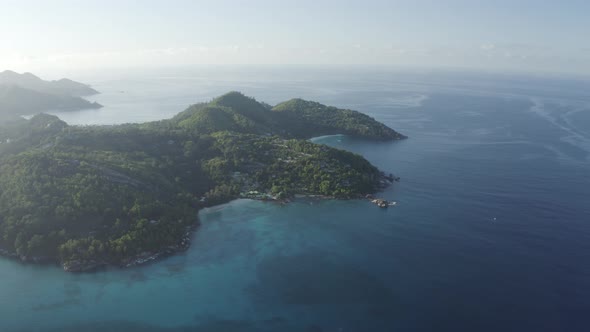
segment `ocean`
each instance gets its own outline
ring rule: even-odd
[[[297,97],[364,112],[409,137],[399,142],[371,142],[338,135],[318,138],[313,141],[358,153],[387,173],[393,173],[402,179],[377,196],[397,201],[397,205],[383,210],[364,200],[324,200],[302,199],[286,205],[241,199],[200,211],[201,227],[194,233],[193,244],[188,251],[145,266],[123,270],[115,269],[88,274],[70,274],[51,266],[26,265],[0,258],[0,331],[11,331],[535,331],[585,331],[590,323],[590,81],[550,77],[433,71],[402,71],[383,68],[239,67],[198,67],[104,73],[83,78],[103,93],[91,99],[105,105],[104,109],[56,114],[70,124],[88,125],[151,121],[171,117],[193,103],[206,101],[234,89],[271,104]]]

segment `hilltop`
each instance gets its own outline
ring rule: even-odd
[[[377,140],[394,140],[406,137],[365,114],[356,111],[327,106],[316,102],[299,99],[293,99],[279,104],[273,107],[259,102],[238,92],[230,92],[213,100],[212,102],[195,105],[175,117],[172,121],[183,127],[191,128],[201,133],[222,130],[231,130],[246,133],[287,136],[293,138],[306,139],[323,135],[338,134],[344,134],[356,137]]]

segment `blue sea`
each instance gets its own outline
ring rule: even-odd
[[[378,195],[397,202],[396,206],[381,210],[365,200],[300,200],[284,205],[242,199],[200,211],[201,226],[194,234],[192,247],[186,252],[146,266],[122,270],[115,269],[89,274],[70,274],[51,266],[26,265],[0,258],[0,331],[353,331],[590,331],[590,80],[423,70],[404,71],[383,68],[239,67],[200,67],[103,73],[78,77],[104,93],[93,98],[106,108],[58,115],[71,124],[108,124],[149,121],[170,117],[193,103],[204,101],[234,89],[271,104],[297,97],[358,110],[409,136],[409,140],[375,143],[342,136],[320,137],[313,141],[358,153],[386,172],[400,176],[402,180]]]

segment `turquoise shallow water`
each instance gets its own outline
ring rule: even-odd
[[[212,82],[207,90],[193,81],[192,89],[210,98],[220,90],[238,89],[271,103],[297,96],[361,110],[411,137],[407,140],[388,143],[367,142],[342,136],[321,137],[315,141],[360,153],[383,170],[400,176],[403,180],[379,195],[399,202],[397,206],[384,211],[363,200],[343,201],[301,200],[287,205],[241,200],[200,211],[201,226],[195,234],[190,250],[151,265],[125,270],[112,270],[91,274],[67,274],[54,267],[22,265],[5,259],[0,259],[0,331],[481,331],[515,330],[526,331],[581,331],[588,326],[587,310],[590,306],[590,205],[586,204],[590,193],[590,110],[587,83],[483,76],[396,74],[384,72],[357,73],[323,72],[318,74],[282,72],[275,77],[296,76],[294,80],[273,79],[267,72]],[[169,89],[154,97],[153,109],[184,100]],[[124,122],[134,118],[111,118],[114,111],[130,106],[111,99],[111,109],[104,109],[103,118]],[[124,80],[102,86],[115,90],[124,85],[141,96],[145,83],[136,85]],[[82,112],[71,117],[86,123],[93,117]],[[165,77],[163,86],[182,85],[180,81]]]
[[[384,212],[366,202],[306,201],[283,206],[255,201],[239,200],[225,205],[204,210],[200,215],[204,226],[195,234],[193,247],[186,253],[149,266],[122,271],[118,270],[79,275],[61,273],[58,269],[26,266],[4,261],[1,266],[4,298],[2,305],[3,324],[43,329],[63,326],[65,317],[74,330],[90,322],[112,324],[118,324],[122,321],[173,327],[217,320],[245,321],[243,327],[255,323],[257,327],[276,324],[303,328],[318,323],[318,310],[323,312],[322,321],[335,327],[342,324],[342,315],[374,311],[377,316],[386,314],[379,311],[383,303],[392,304],[393,296],[387,286],[388,280],[377,277],[366,271],[366,260],[379,251],[379,244],[370,249],[356,243],[369,237],[386,243],[396,238],[382,233],[378,224],[365,228],[364,235],[357,232],[357,213],[362,210],[368,218],[381,219]],[[338,210],[338,217],[332,212]]]

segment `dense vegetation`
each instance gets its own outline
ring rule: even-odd
[[[368,116],[362,113],[350,110],[346,110],[328,106],[315,102],[298,99],[293,99],[273,107],[273,111],[282,113],[280,115],[288,125],[286,129],[298,138],[308,138],[316,136],[331,134],[346,134],[351,136],[362,137],[375,140],[382,140],[401,139],[405,137],[390,128]]]
[[[279,104],[273,108],[269,105],[260,103],[237,92],[231,92],[208,103],[195,105],[175,117],[172,121],[178,123],[181,127],[190,128],[198,132],[211,132],[219,129],[267,135],[278,135],[282,137],[301,138],[305,139],[322,135],[337,134],[342,134],[375,140],[383,140],[402,139],[404,136],[361,112],[326,106],[319,103],[300,99],[293,99]]]
[[[394,131],[359,113],[330,109],[330,115],[321,114],[324,109],[303,110],[300,104],[289,117],[281,117],[287,110],[284,103],[278,110],[235,92],[215,99],[211,103],[195,105],[172,119],[144,124],[112,126],[70,126],[53,116],[41,114],[29,120],[19,119],[0,126],[0,250],[21,260],[59,262],[68,270],[83,270],[106,264],[130,265],[164,253],[174,252],[187,247],[189,230],[197,225],[196,212],[201,207],[225,202],[247,192],[258,192],[282,199],[294,194],[318,194],[344,198],[353,197],[379,190],[384,175],[362,157],[352,153],[292,138],[334,133],[341,124],[343,132],[376,139],[399,138]],[[288,124],[295,118],[301,123],[308,121],[332,129],[325,132],[312,126],[291,129]],[[358,129],[351,118],[362,117]],[[338,119],[337,112],[347,115],[351,119]],[[367,122],[376,132],[366,129]]]

